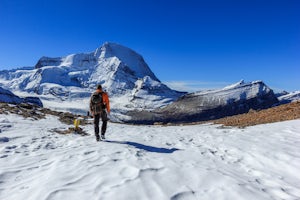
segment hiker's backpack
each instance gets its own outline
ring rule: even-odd
[[[103,102],[102,93],[101,91],[101,93],[95,92],[94,94],[93,92],[92,99],[91,100],[93,105],[100,105],[102,107]]]

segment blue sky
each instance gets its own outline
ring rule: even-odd
[[[284,90],[291,91],[300,90],[300,0],[160,0],[26,0],[0,0],[0,69],[10,69],[23,66],[34,66],[41,56],[59,57],[74,53],[91,52],[107,41],[119,43],[132,49],[142,55],[152,70],[161,81],[180,88],[191,90],[196,90],[214,88],[220,88],[243,79],[247,81],[262,80],[274,90]]]

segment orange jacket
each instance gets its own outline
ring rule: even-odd
[[[102,93],[102,97],[103,103],[106,107],[107,112],[110,113],[110,107],[109,98],[107,93],[102,91],[102,90],[97,89],[95,92],[100,93]],[[92,113],[92,114],[96,114],[92,112],[94,112],[93,107],[91,103],[91,100],[90,103],[90,109]]]
[[[107,112],[110,113],[110,106],[108,94],[105,92],[102,93],[103,102],[106,106]]]

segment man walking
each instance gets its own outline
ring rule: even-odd
[[[94,128],[96,139],[98,142],[100,140],[99,131],[99,125],[100,117],[102,120],[101,135],[101,139],[105,139],[105,134],[107,126],[108,116],[107,118],[107,113],[110,113],[110,108],[108,94],[102,90],[102,86],[100,85],[98,85],[96,91],[91,95],[90,102],[90,110],[92,115],[94,119]]]

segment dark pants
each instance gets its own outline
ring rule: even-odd
[[[102,119],[102,123],[101,132],[102,135],[106,135],[105,134],[107,127],[107,122],[108,120],[106,111],[102,111],[102,113],[100,114],[96,114],[94,117],[94,125],[95,135],[98,139],[99,135],[99,124],[100,118]]]

